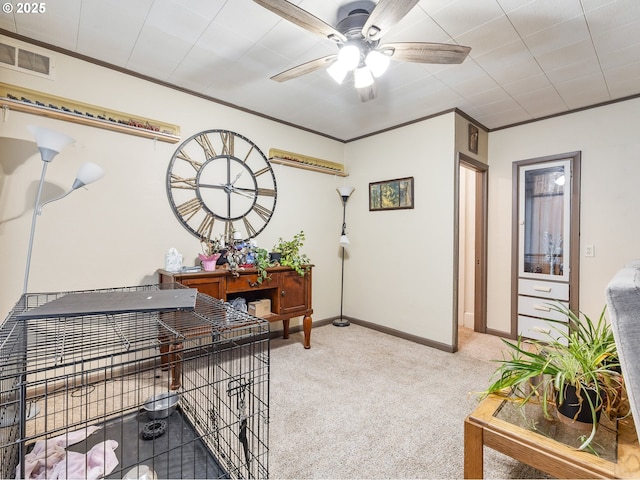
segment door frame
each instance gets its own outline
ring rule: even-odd
[[[458,153],[456,163],[454,185],[454,240],[453,323],[453,351],[458,351],[458,297],[460,288],[458,275],[459,269],[460,235],[459,227],[460,215],[460,168],[464,166],[476,172],[475,199],[475,228],[474,237],[475,241],[474,298],[474,332],[486,333],[487,327],[487,257],[488,215],[488,174],[489,166],[462,153]]]

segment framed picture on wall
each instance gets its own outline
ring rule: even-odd
[[[468,148],[471,153],[478,154],[478,148],[479,132],[478,127],[472,124],[469,124],[469,131]]]
[[[369,183],[369,211],[401,209],[410,209],[414,208],[414,177],[407,177],[396,179]]]

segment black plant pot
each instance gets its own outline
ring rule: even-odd
[[[579,395],[575,386],[571,384],[564,384],[563,403],[557,406],[558,414],[563,416],[570,422],[578,422],[586,424],[593,424],[592,409],[592,404],[596,409],[596,424],[599,420],[601,411],[602,403],[597,391],[593,389],[581,386]],[[586,398],[589,397],[590,401]]]
[[[269,254],[270,262],[274,263],[275,262],[279,262],[281,259],[281,253],[279,252],[272,252],[270,253]]]

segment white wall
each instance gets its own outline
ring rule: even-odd
[[[42,162],[26,125],[41,125],[68,134],[77,142],[64,150],[48,167],[43,200],[69,189],[81,162],[92,160],[107,171],[103,180],[46,207],[37,224],[29,286],[31,292],[85,289],[156,283],[155,270],[164,266],[164,253],[174,246],[192,263],[200,249],[200,243],[176,219],[169,205],[165,188],[165,176],[169,160],[179,144],[170,144],[53,119],[12,111],[4,122],[0,115],[0,251],[2,255],[0,274],[0,318],[4,318],[21,294],[31,218]],[[115,110],[180,125],[182,140],[202,130],[217,128],[234,131],[252,140],[267,156],[269,148],[275,147],[339,162],[343,161],[344,144],[293,128],[50,51],[56,61],[56,79],[52,81],[1,68],[0,81]],[[339,257],[334,246],[341,224],[341,205],[334,190],[342,181],[333,176],[274,164],[278,185],[277,206],[272,220],[258,239],[259,245],[269,249],[279,237],[289,238],[302,229],[308,238],[303,250],[316,265],[313,279],[314,319],[335,316],[339,309],[339,288],[334,275],[339,271]]]
[[[640,226],[638,210],[640,203],[640,163],[637,158],[640,145],[637,116],[640,111],[640,98],[490,133],[489,146],[489,165],[488,312],[487,327],[498,331],[509,332],[510,317],[512,161],[576,151],[582,151],[580,241],[580,311],[597,318],[605,304],[604,290],[615,272],[630,260],[640,258]],[[584,257],[584,247],[589,244],[595,247],[595,257]]]
[[[448,345],[452,345],[453,299],[453,218],[455,156],[454,152],[455,114],[451,113],[345,145],[345,156],[352,167],[352,175],[346,180],[356,188],[347,206],[347,231],[352,247],[345,266],[345,315]],[[410,176],[414,177],[415,209],[369,212],[368,207],[368,183]]]

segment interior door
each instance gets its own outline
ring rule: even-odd
[[[458,315],[462,296],[468,297],[469,295],[459,277],[460,259],[461,251],[467,243],[473,244],[472,260],[473,268],[467,270],[466,275],[473,275],[473,280],[466,283],[474,290],[470,294],[473,298],[473,331],[484,333],[487,331],[486,325],[487,269],[486,263],[487,255],[487,208],[488,172],[489,166],[463,154],[459,154],[457,169],[456,190],[456,263],[455,301],[454,316],[453,341],[454,351],[458,350]],[[460,215],[461,205],[464,200],[468,209],[473,209],[473,227],[464,233],[465,237],[471,237],[469,243],[462,238],[460,224],[461,220]],[[462,169],[472,170],[473,187],[472,191],[473,199],[469,202],[462,199],[465,193],[461,191],[460,179]]]

